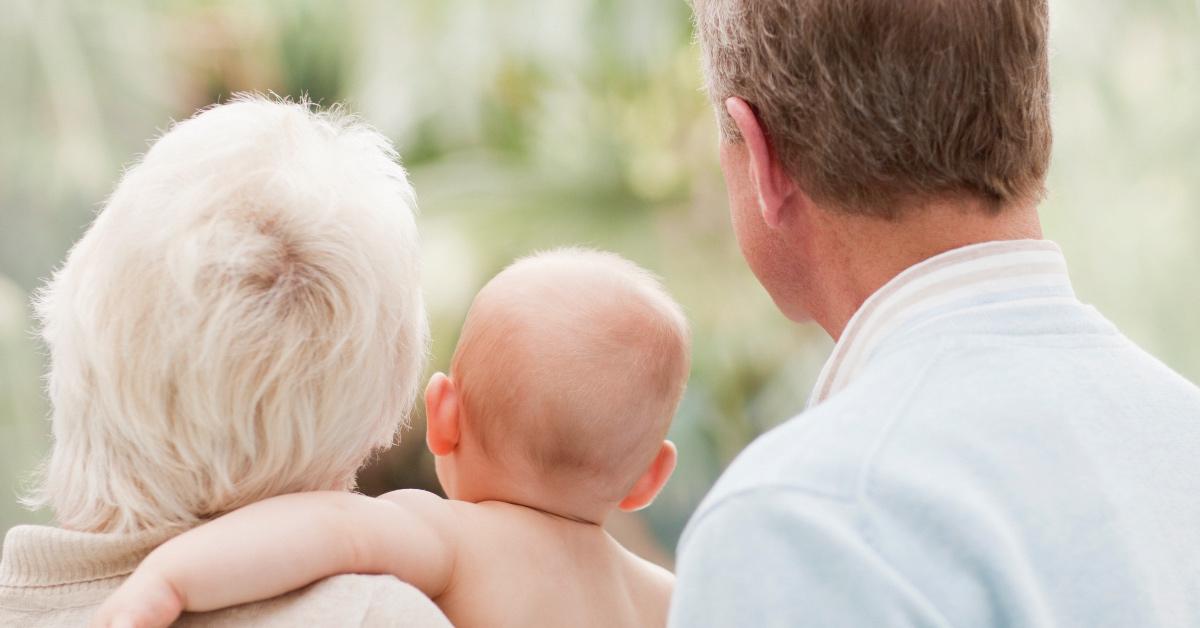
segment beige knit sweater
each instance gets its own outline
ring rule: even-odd
[[[179,531],[150,532],[134,535],[116,535],[75,532],[47,526],[16,526],[6,533],[0,565],[0,626],[57,627],[84,627],[99,604],[129,575],[145,555]],[[177,626],[401,626],[446,628],[451,625],[437,607],[416,589],[389,576],[344,575],[329,578],[292,593],[261,602],[208,613],[183,615]]]

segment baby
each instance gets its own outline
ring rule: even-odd
[[[337,492],[284,495],[253,504],[172,539],[152,552],[97,612],[93,626],[167,626],[184,611],[205,611],[272,597],[339,573],[392,574],[424,591],[458,626],[664,626],[674,576],[624,549],[602,527],[616,509],[631,511],[648,505],[666,482],[676,463],[675,446],[664,439],[689,373],[689,330],[680,308],[649,273],[614,254],[576,249],[562,249],[521,259],[493,278],[473,300],[448,375],[434,374],[426,389],[427,445],[435,456],[437,476],[449,499],[419,490],[401,490],[376,498]]]

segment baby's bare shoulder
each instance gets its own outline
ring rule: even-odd
[[[673,588],[675,581],[675,577],[673,573],[667,569],[657,564],[639,556],[635,555],[630,552],[632,567],[643,581],[650,583],[660,588],[666,588],[668,591]]]
[[[675,577],[672,572],[654,563],[631,554],[630,569],[632,576],[628,581],[637,583],[629,593],[643,615],[644,625],[666,625],[667,615],[675,583]]]
[[[438,524],[445,525],[457,532],[468,532],[476,530],[490,519],[487,512],[481,505],[469,502],[448,499],[428,491],[417,489],[401,489],[381,495],[377,499],[404,509],[414,515]]]
[[[463,517],[458,512],[458,506],[463,503],[447,499],[428,491],[416,489],[402,489],[381,495],[377,498],[380,503],[403,509],[408,516],[416,517],[438,527],[449,528],[457,528],[459,524],[463,522]]]
[[[380,495],[377,499],[409,509],[425,512],[450,512],[459,504],[464,503],[447,499],[429,491],[418,489],[400,489]]]
[[[449,500],[429,491],[418,489],[400,489],[380,495],[378,499],[406,506],[412,505],[427,506],[434,507],[433,504],[443,504]]]
[[[641,557],[626,549],[621,548],[625,558],[626,570],[630,581],[639,583],[638,588],[645,592],[650,597],[664,600],[669,599],[673,591],[675,583],[675,575],[669,570],[653,562]]]

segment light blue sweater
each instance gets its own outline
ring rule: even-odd
[[[677,586],[671,614],[672,626],[897,626],[1143,628],[1200,626],[1200,390],[1128,341],[1095,310],[1075,300],[1064,272],[1009,264],[1022,254],[1062,259],[1052,244],[990,249],[985,244],[942,264],[960,278],[985,276],[968,259],[985,258],[1004,278],[945,282],[949,289],[903,288],[874,301],[877,311],[906,299],[895,295],[923,293],[865,328],[883,329],[878,334],[849,325],[838,346],[854,331],[876,336],[873,343],[840,352],[863,354],[850,376],[824,373],[816,406],[755,441],[732,465],[695,514],[680,543]],[[930,283],[927,272],[916,266],[903,280]]]

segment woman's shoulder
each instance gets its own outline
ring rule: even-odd
[[[452,624],[431,600],[415,588],[389,575],[363,575],[354,574],[329,577],[296,591],[268,600],[208,613],[183,615],[177,626],[265,626],[326,625],[380,627],[449,628]]]

